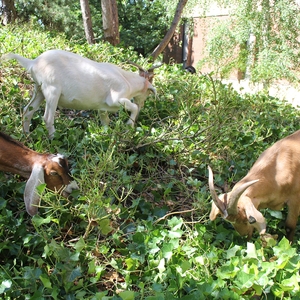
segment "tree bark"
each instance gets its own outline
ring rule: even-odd
[[[2,5],[0,10],[2,13],[2,23],[3,25],[7,25],[12,23],[15,21],[16,17],[16,11],[14,5],[14,0],[2,0]]]
[[[87,41],[90,44],[94,44],[95,42],[94,35],[92,27],[91,15],[90,11],[89,4],[88,0],[80,0],[81,9],[85,33]]]
[[[107,41],[111,44],[115,46],[115,45],[119,44],[120,40],[119,35],[119,26],[118,11],[117,4],[116,0],[103,0],[101,1],[102,13],[102,17],[104,36],[105,41]]]
[[[154,50],[151,54],[150,56],[152,56],[154,61],[160,54],[161,54],[168,44],[173,36],[177,26],[181,18],[182,13],[185,6],[188,0],[180,0],[177,5],[177,6],[174,18],[170,28],[166,34],[164,38],[160,43]]]

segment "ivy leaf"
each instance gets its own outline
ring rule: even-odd
[[[240,250],[241,248],[240,246],[236,245],[234,247],[228,250],[227,251],[227,256],[226,254],[227,259],[229,259],[236,256],[236,252]]]
[[[86,245],[84,239],[83,240],[82,235],[79,240],[75,245],[74,247],[76,250],[76,251],[80,252],[84,249]]]
[[[9,290],[12,285],[12,281],[10,280],[6,280],[2,281],[2,282],[0,286],[0,294],[4,293],[8,288]]]
[[[299,291],[299,285],[298,283],[299,277],[298,277],[294,274],[289,278],[285,279],[280,282],[279,285],[283,291],[292,291],[294,292]]]
[[[242,289],[248,289],[252,287],[254,283],[255,279],[255,274],[249,274],[242,271],[239,271],[237,276],[237,280],[234,281],[239,288]]]
[[[69,274],[68,279],[69,282],[73,282],[76,278],[81,276],[82,272],[81,274],[81,270],[80,267],[76,267],[78,268],[73,269],[71,273]]]
[[[52,221],[51,220],[50,216],[48,216],[45,218],[40,217],[42,216],[36,215],[32,218],[32,221],[36,227],[39,227],[44,224],[48,224]]]
[[[247,246],[247,258],[253,258],[257,259],[257,254],[255,246],[253,243],[249,243],[248,241]]]
[[[132,291],[123,291],[118,294],[122,299],[123,300],[133,300],[135,299],[134,292]]]
[[[99,224],[100,229],[102,234],[106,235],[112,231],[113,229],[110,225],[110,220],[108,219],[104,219],[100,221]]]
[[[39,275],[41,276],[39,277],[43,284],[45,288],[47,288],[51,289],[52,287],[51,280],[50,282],[49,276],[45,275],[47,274],[41,274],[43,275]]]
[[[164,244],[163,245],[163,246],[161,250],[162,250],[162,254],[164,258],[169,259],[172,257],[172,251],[174,247],[173,246],[171,243],[166,243]]]
[[[132,271],[136,270],[136,269],[138,265],[138,260],[130,258],[126,259],[125,258],[125,262],[127,266],[127,270]]]
[[[159,273],[163,273],[165,270],[165,260],[166,259],[162,258],[159,263],[157,267],[159,271]]]
[[[176,231],[176,230],[180,229],[183,223],[183,220],[181,218],[173,217],[172,219],[168,221],[168,224],[172,230],[172,231]]]

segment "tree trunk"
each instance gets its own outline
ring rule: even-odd
[[[178,3],[173,21],[170,28],[166,34],[164,38],[160,43],[155,49],[150,56],[152,56],[154,61],[160,54],[161,54],[168,44],[173,36],[177,26],[181,18],[182,13],[185,6],[188,0],[180,0]]]
[[[119,44],[120,40],[119,35],[119,28],[118,11],[117,4],[116,0],[103,0],[101,1],[102,13],[103,29],[104,33],[104,39],[114,46],[118,44]]]
[[[14,5],[14,0],[3,0],[1,1],[2,5],[0,11],[1,13],[2,11],[2,23],[3,25],[7,25],[12,23],[15,21],[16,17],[16,11]]]
[[[81,9],[82,13],[84,28],[87,41],[90,44],[94,44],[95,42],[94,35],[92,27],[91,15],[90,11],[89,4],[88,0],[80,0]]]

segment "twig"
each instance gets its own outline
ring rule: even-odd
[[[181,211],[171,212],[158,219],[153,223],[156,224],[162,220],[163,220],[171,215],[186,213],[195,211],[198,209],[192,209],[188,210],[185,210]]]

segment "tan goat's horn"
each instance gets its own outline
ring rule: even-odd
[[[222,213],[224,218],[227,218],[228,215],[225,204],[220,200],[215,190],[213,179],[213,174],[212,170],[209,165],[208,167],[209,173],[209,187],[212,198],[215,204],[221,212]]]
[[[255,183],[260,180],[252,180],[254,181],[247,182],[238,187],[232,191],[228,202],[228,207],[227,209],[229,214],[231,214],[235,215],[238,213],[237,208],[237,204],[239,199],[242,194],[247,188]]]

